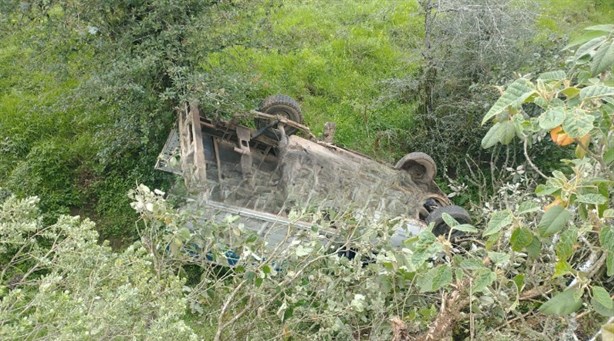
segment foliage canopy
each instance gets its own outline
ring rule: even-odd
[[[204,338],[358,338],[387,339],[401,331],[434,339],[449,334],[478,338],[563,338],[613,329],[612,277],[614,273],[613,184],[614,42],[612,24],[594,25],[568,43],[570,56],[564,69],[559,32],[573,29],[571,24],[608,16],[613,10],[609,2],[561,1],[526,12],[519,1],[464,0],[459,2],[434,1],[316,1],[291,3],[277,0],[235,1],[121,0],[10,1],[0,2],[0,183],[9,190],[0,192],[0,337],[6,339],[67,338]],[[330,119],[339,123],[338,143],[391,161],[409,149],[427,151],[450,168],[457,200],[480,199],[475,226],[448,222],[467,236],[460,246],[448,236],[435,237],[429,229],[408,240],[400,250],[387,245],[390,226],[363,226],[350,219],[339,226],[339,238],[332,248],[321,243],[319,213],[293,212],[293,217],[313,221],[315,229],[284,249],[268,252],[263,240],[246,231],[231,217],[222,222],[203,221],[196,205],[174,209],[163,193],[140,186],[127,197],[126,192],[140,182],[168,188],[172,180],[154,172],[152,165],[174,117],[173,108],[182,101],[198,99],[208,114],[222,117],[255,107],[261,98],[280,91],[299,99],[314,130]],[[99,240],[112,236],[140,240],[117,252]],[[91,220],[68,217],[64,213],[87,215],[98,221],[99,237]],[[467,152],[478,168],[462,174]],[[467,194],[461,182],[473,181],[480,193]],[[228,268],[229,251],[240,257]],[[500,94],[491,85],[509,83]],[[338,257],[351,248],[356,258]],[[512,70],[526,74],[512,81]]]

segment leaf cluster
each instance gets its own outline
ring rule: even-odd
[[[612,316],[611,284],[609,279],[614,273],[612,227],[612,195],[614,187],[612,148],[613,144],[614,92],[612,77],[614,69],[614,25],[600,25],[587,28],[587,36],[570,44],[569,48],[575,48],[575,53],[570,59],[570,71],[554,71],[542,73],[534,81],[527,77],[517,79],[508,86],[503,94],[484,116],[483,123],[493,120],[494,124],[482,140],[482,146],[487,149],[498,143],[508,144],[517,136],[524,141],[525,147],[550,135],[551,142],[560,146],[575,145],[575,159],[567,160],[549,176],[542,174],[546,181],[535,188],[535,195],[548,198],[549,204],[543,208],[543,214],[531,219],[521,218],[527,211],[497,211],[490,217],[489,226],[483,235],[488,235],[490,244],[508,240],[513,251],[525,252],[539,262],[553,266],[550,279],[539,286],[560,291],[538,308],[545,314],[567,315],[585,307],[599,315]],[[538,115],[529,115],[525,110],[527,102],[540,108]],[[559,278],[567,278],[568,282],[560,283]],[[502,231],[512,232],[508,238]]]

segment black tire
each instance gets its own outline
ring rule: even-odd
[[[434,180],[437,173],[437,168],[435,162],[428,154],[421,152],[412,152],[400,159],[395,166],[396,169],[405,170],[410,173],[412,180],[418,183],[429,183]]]
[[[439,207],[434,210],[426,217],[425,221],[427,224],[434,223],[434,226],[432,231],[436,236],[443,235],[448,233],[450,229],[443,219],[443,212],[448,214],[461,224],[471,224],[471,218],[468,212],[463,208],[459,206],[453,205],[447,206]],[[456,231],[452,233],[455,236],[459,236],[463,233],[460,231]]]
[[[260,104],[258,111],[272,115],[282,115],[295,122],[301,124],[303,123],[303,119],[300,106],[295,100],[288,96],[284,95],[274,95],[266,98]],[[256,126],[260,129],[270,124],[271,122],[265,119],[259,118],[255,120]],[[286,127],[285,131],[287,135],[293,135],[298,129],[291,127]]]

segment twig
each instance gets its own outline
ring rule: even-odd
[[[229,326],[233,324],[243,316],[247,311],[252,309],[253,297],[254,296],[250,296],[249,300],[244,309],[234,316],[233,318],[222,325],[218,327],[218,331],[221,331],[225,329]],[[217,332],[216,335],[217,337]]]
[[[221,334],[223,330],[223,327],[227,325],[222,322],[222,321],[228,307],[233,300],[236,295],[247,282],[247,280],[243,280],[233,291],[227,298],[224,303],[218,317],[218,326],[214,339],[214,341],[220,341],[221,337]]]
[[[534,288],[533,288],[523,293],[519,298],[520,301],[527,300],[543,295],[550,293],[553,289],[548,287],[549,286],[539,286]]]
[[[524,314],[522,314],[510,320],[506,320],[505,323],[502,324],[493,330],[499,330],[506,326],[508,326],[513,322],[517,321],[517,320],[526,318],[527,316],[535,313],[534,309]]]
[[[532,168],[542,177],[546,179],[548,178],[546,175],[541,172],[538,168],[532,161],[528,154],[527,147],[528,142],[528,138],[525,137],[524,139],[523,148],[524,154],[527,161]]]
[[[475,315],[473,312],[473,306],[471,303],[471,299],[473,296],[473,280],[470,276],[469,279],[469,336],[471,340],[471,341],[475,340]]]

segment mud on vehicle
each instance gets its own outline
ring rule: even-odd
[[[290,228],[310,229],[310,223],[288,219],[292,210],[310,207],[330,213],[351,211],[364,224],[375,223],[401,217],[395,232],[390,241],[393,246],[399,246],[407,237],[418,233],[430,223],[434,223],[433,232],[437,235],[450,231],[442,217],[447,212],[460,223],[470,223],[470,217],[463,208],[453,205],[434,181],[437,171],[436,164],[430,156],[421,152],[413,152],[406,155],[393,166],[382,163],[356,152],[345,149],[315,137],[303,123],[303,118],[299,104],[288,96],[278,95],[266,98],[257,110],[236,116],[230,120],[216,120],[200,113],[197,104],[186,105],[178,111],[178,124],[171,132],[156,164],[156,168],[183,176],[187,187],[200,196],[207,217],[221,219],[229,214],[240,216],[245,226],[261,235],[271,247],[292,240]],[[324,235],[333,238],[336,230],[332,227],[320,230]],[[238,123],[247,117],[254,120],[252,125]]]

